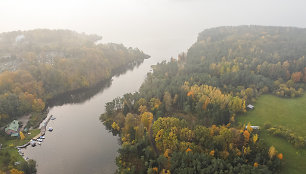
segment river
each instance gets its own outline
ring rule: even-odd
[[[141,65],[123,74],[113,78],[109,87],[102,88],[95,94],[88,99],[80,103],[70,103],[50,108],[48,115],[53,115],[56,119],[50,121],[47,127],[53,127],[53,132],[46,132],[45,139],[42,144],[35,147],[28,146],[24,151],[25,156],[37,161],[37,165],[38,173],[45,174],[63,173],[67,174],[100,173],[113,173],[116,169],[115,159],[119,146],[118,141],[118,137],[111,134],[99,120],[99,115],[105,111],[105,103],[110,101],[117,97],[122,96],[126,93],[134,92],[138,90],[151,68],[151,66],[165,59],[153,55],[150,59],[146,59]]]
[[[196,41],[197,34],[206,28],[228,25],[256,24],[261,25],[285,25],[305,27],[305,23],[300,22],[305,14],[304,5],[274,0],[268,2],[263,0],[251,2],[242,0],[229,1],[225,0],[208,1],[194,0],[160,0],[152,1],[128,0],[81,1],[66,1],[56,0],[48,2],[44,2],[37,0],[33,2],[25,1],[9,0],[0,5],[0,18],[3,24],[0,28],[1,32],[16,30],[25,30],[37,28],[66,29],[71,29],[76,31],[102,35],[104,43],[109,42],[122,43],[126,46],[138,47],[152,57],[144,61],[141,65],[118,76],[112,78],[112,82],[106,87],[88,93],[91,95],[84,100],[76,100],[50,108],[49,113],[55,116],[57,120],[51,120],[48,125],[54,128],[54,132],[47,132],[42,146],[30,147],[24,150],[25,156],[37,161],[38,174],[58,174],[113,173],[116,169],[115,158],[119,147],[118,138],[107,131],[99,119],[100,114],[104,112],[105,103],[126,93],[137,91],[150,70],[150,66],[171,57],[176,57],[180,52],[185,51]],[[274,7],[276,3],[278,8]]]

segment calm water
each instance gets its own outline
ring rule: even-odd
[[[225,0],[144,0],[93,0],[89,2],[85,0],[69,1],[55,0],[46,2],[38,0],[27,1],[5,0],[0,2],[0,21],[2,21],[0,32],[16,30],[25,30],[38,28],[69,29],[89,33],[103,35],[103,42],[109,42],[122,43],[127,46],[137,47],[152,56],[141,65],[133,70],[114,78],[110,86],[99,91],[94,95],[90,92],[90,98],[80,103],[68,104],[52,107],[49,113],[58,118],[48,124],[55,129],[52,133],[47,132],[46,137],[42,145],[34,148],[30,147],[25,150],[25,156],[36,160],[38,165],[38,173],[45,174],[63,173],[68,174],[99,173],[112,173],[116,170],[115,159],[119,147],[117,138],[108,132],[99,120],[100,114],[104,112],[105,103],[128,92],[133,92],[138,90],[151,66],[156,63],[169,58],[189,48],[196,39],[198,33],[206,28],[228,25],[278,25],[306,27],[306,23],[302,22],[306,15],[305,2],[301,0],[291,1],[283,1],[273,0],[269,1],[261,0],[254,1],[236,0],[231,1]]]
[[[47,132],[45,136],[46,138],[42,144],[35,147],[28,146],[24,151],[26,156],[37,161],[37,165],[38,173],[46,174],[63,173],[67,174],[86,173],[113,173],[116,169],[115,159],[119,146],[118,141],[118,137],[114,136],[106,130],[104,125],[100,122],[99,117],[105,110],[105,103],[128,92],[134,92],[138,90],[146,75],[151,70],[151,65],[163,60],[162,58],[154,57],[146,60],[140,66],[128,71],[124,74],[117,77],[114,77],[110,86],[101,90],[94,96],[81,103],[65,104],[61,106],[55,106],[50,109],[49,113],[55,116],[57,120],[51,120],[48,125],[49,126],[54,128],[54,132]]]

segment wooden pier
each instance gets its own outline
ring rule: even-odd
[[[46,131],[46,126],[47,128],[48,123],[51,119],[53,115],[52,115],[48,117],[44,124],[40,129],[40,133],[31,139],[36,140],[41,136],[44,136]],[[28,146],[29,144],[30,146],[30,142],[28,142],[25,144],[20,146],[16,146],[16,148],[24,148]]]
[[[16,146],[16,148],[24,148],[28,146],[29,144],[30,146],[30,142],[28,142],[25,144],[20,146]]]
[[[44,122],[44,126],[43,124],[42,127],[40,129],[40,133],[36,136],[32,139],[36,139],[34,140],[38,139],[40,136],[44,136],[46,131],[46,126],[47,128],[48,123],[51,119],[53,115],[50,115],[47,119],[45,123]]]

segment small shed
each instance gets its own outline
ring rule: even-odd
[[[250,104],[249,105],[248,103],[247,108],[253,110],[254,108],[254,106]]]
[[[14,136],[18,135],[19,131],[19,124],[17,120],[13,120],[5,129],[5,131],[7,134],[12,136],[13,134]]]
[[[249,126],[254,130],[259,130],[260,128],[260,126]],[[247,129],[247,126],[244,128]]]

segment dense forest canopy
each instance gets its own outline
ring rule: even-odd
[[[115,134],[120,134],[122,145],[119,151],[120,155],[117,157],[118,173],[243,173],[276,173],[280,170],[281,162],[283,155],[272,146],[268,147],[260,138],[259,132],[252,129],[251,125],[243,126],[236,126],[235,121],[236,116],[246,112],[247,104],[254,103],[259,95],[266,93],[272,93],[280,97],[297,97],[303,95],[306,79],[306,29],[287,27],[240,26],[236,27],[221,27],[205,30],[199,34],[197,42],[185,53],[181,53],[177,60],[173,59],[169,62],[161,62],[153,67],[153,73],[149,73],[139,92],[132,94],[126,94],[121,98],[117,98],[106,104],[106,113],[101,116],[102,122]]]
[[[44,109],[46,101],[60,94],[82,88],[88,88],[102,81],[110,79],[113,75],[142,62],[148,56],[138,49],[127,48],[120,44],[108,43],[110,44],[101,44],[97,43],[103,38],[100,36],[83,34],[67,30],[58,30],[36,29],[38,30],[9,32],[0,34],[0,125],[8,121],[31,112],[39,112]]]
[[[243,86],[246,88],[255,85],[255,89],[260,90],[266,85],[270,91],[282,96],[295,97],[293,96],[302,94],[292,89],[297,89],[300,87],[299,82],[306,82],[306,61],[305,57],[306,53],[306,30],[297,28],[285,27],[242,26],[239,27],[223,27],[206,30],[199,34],[198,41],[188,50],[187,59],[187,64],[188,68],[197,68],[198,71],[212,75],[220,79],[218,86],[227,89],[223,86],[234,87]],[[287,87],[289,90],[283,89]]]

